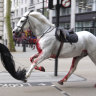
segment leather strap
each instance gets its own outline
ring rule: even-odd
[[[59,56],[64,43],[62,42],[61,42],[57,53],[56,58],[60,57]]]

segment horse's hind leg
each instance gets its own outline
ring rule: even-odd
[[[81,58],[79,57],[74,57],[72,61],[72,64],[68,73],[67,74],[62,80],[58,81],[59,84],[63,85],[63,82],[67,81],[67,80],[75,70],[79,61]]]
[[[88,54],[90,58],[96,66],[96,51],[93,52]],[[96,89],[96,84],[94,86]]]
[[[74,57],[72,61],[72,64],[68,73],[67,74],[62,80],[58,81],[59,84],[63,85],[63,82],[67,81],[68,79],[75,70],[79,61],[84,57],[87,56],[87,52],[83,51],[82,50],[81,56]]]
[[[88,55],[95,65],[96,65],[96,51],[92,53],[88,53]]]

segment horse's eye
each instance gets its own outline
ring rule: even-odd
[[[25,21],[20,21],[23,23]]]

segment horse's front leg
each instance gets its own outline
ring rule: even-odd
[[[48,58],[48,53],[47,53],[43,51],[39,54],[39,55],[34,61],[30,67],[26,74],[26,79],[30,76],[32,71],[35,67],[36,66],[41,62],[46,59]],[[46,54],[47,54],[47,55],[46,56]]]
[[[38,53],[36,54],[35,55],[30,57],[30,61],[33,62],[35,58],[36,58],[40,55]]]
[[[34,66],[35,70],[39,70],[45,72],[45,68],[42,66],[35,66],[35,68]],[[30,57],[30,60],[33,64],[35,57],[36,59],[39,55],[39,53],[35,54],[34,56]]]

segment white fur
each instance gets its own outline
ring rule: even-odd
[[[35,11],[35,12],[30,13],[29,16],[31,16],[37,19],[41,22],[48,24],[51,26],[54,26],[54,24],[53,24],[50,22],[49,22],[47,18],[40,13]]]

